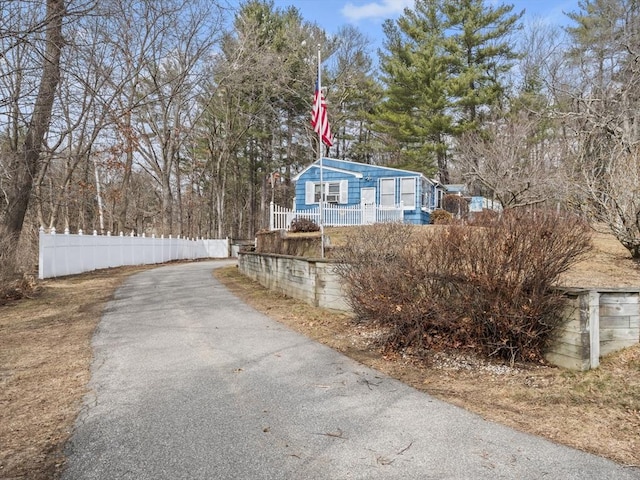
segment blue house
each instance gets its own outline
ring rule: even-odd
[[[411,171],[328,158],[322,158],[322,182],[324,186],[325,200],[329,207],[348,207],[371,206],[381,210],[399,210],[405,223],[430,224],[430,213],[436,208],[440,207],[444,189],[437,181],[429,179],[421,173]],[[319,205],[321,195],[320,172],[320,161],[317,160],[292,179],[296,183],[294,211],[307,211]]]

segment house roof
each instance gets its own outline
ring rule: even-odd
[[[429,179],[422,173],[408,170],[399,169],[391,167],[382,166],[367,164],[346,160],[323,157],[323,160],[327,160],[333,163],[338,163],[343,164],[345,168],[341,168],[331,167],[323,164],[323,170],[334,171],[355,176],[357,178],[363,178],[363,173],[353,171],[348,168],[351,165],[358,165],[395,172],[411,173],[424,178],[433,183],[438,185],[437,181]],[[296,182],[301,176],[312,168],[319,168],[319,160],[316,161],[304,169],[293,177],[292,181]]]
[[[362,173],[349,170],[345,169],[341,169],[324,165],[323,166],[323,170],[332,171],[346,174],[351,175],[357,178],[364,178]],[[310,165],[293,177],[292,181],[296,182],[299,178],[301,176],[308,171],[313,168],[320,168],[319,163],[314,163]]]
[[[459,194],[464,195],[462,194],[467,194],[467,189],[465,184],[446,184],[444,186],[447,192],[450,193]]]

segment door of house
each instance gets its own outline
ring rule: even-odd
[[[376,191],[375,187],[366,187],[361,189],[361,193],[362,213],[363,216],[362,221],[365,224],[370,224],[375,223],[376,219],[376,207],[375,203],[376,195]]]

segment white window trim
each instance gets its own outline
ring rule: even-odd
[[[403,204],[403,210],[415,210],[417,205],[416,204],[416,196],[417,192],[416,177],[400,177],[399,181],[400,187],[400,199]],[[408,195],[410,192],[412,196],[412,200],[411,204],[406,204],[403,199],[404,195]],[[404,193],[404,185],[409,185],[410,183],[412,186],[412,191]]]
[[[379,205],[383,207],[397,206],[397,183],[396,178],[380,178],[379,181],[379,194],[380,196]],[[384,185],[392,182],[393,188],[393,199],[391,204],[387,204],[383,202],[383,198],[387,198],[391,197],[391,194],[385,192]]]
[[[403,186],[410,184],[412,185],[412,200],[411,204],[405,205],[403,203],[403,210],[410,211],[418,209],[417,194],[418,192],[417,177],[388,177],[379,179],[379,205],[384,207],[397,206],[403,202]],[[384,190],[383,185],[393,184],[393,204],[383,204],[383,198],[391,198],[391,193],[384,194]]]
[[[329,203],[348,204],[348,180],[335,180],[333,181],[323,181],[325,198],[326,200],[330,191],[330,186],[338,188],[338,192],[331,195],[337,195],[338,202],[327,202]],[[320,186],[320,182],[307,181],[305,184],[305,205],[319,205],[320,199],[316,199],[316,189]]]

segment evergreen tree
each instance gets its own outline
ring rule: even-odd
[[[518,23],[524,12],[512,15],[513,5],[487,6],[485,0],[448,0],[442,3],[442,8],[446,21],[445,27],[448,34],[444,44],[450,69],[451,92],[458,115],[458,131],[464,131],[476,129],[481,122],[482,113],[488,113],[492,107],[501,106],[506,89],[505,78],[518,56],[509,40],[510,35],[520,28]]]
[[[501,104],[506,88],[505,77],[517,55],[507,37],[519,27],[518,21],[523,14],[512,14],[513,5],[489,6],[482,0],[417,0],[413,10],[407,9],[396,22],[386,21],[384,28],[386,39],[381,57],[382,81],[385,87],[384,100],[375,114],[375,128],[384,136],[386,144],[399,152],[397,160],[398,165],[430,173],[437,169],[441,181],[449,182],[448,163],[449,149],[452,137],[479,127],[484,113]]]
[[[391,160],[395,166],[433,174],[437,165],[441,178],[447,179],[446,162],[442,161],[446,156],[446,136],[451,133],[453,119],[448,111],[447,72],[446,58],[443,54],[444,23],[434,1],[417,0],[415,10],[407,10],[395,23],[389,20],[384,25],[386,40],[384,44],[385,53],[381,53],[381,79],[385,88],[384,99],[374,113],[374,128],[381,134],[388,149],[397,153]]]

